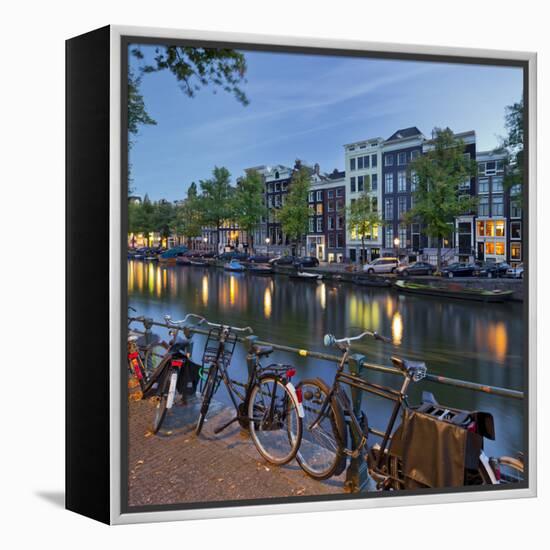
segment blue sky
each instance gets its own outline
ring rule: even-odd
[[[142,126],[130,154],[133,182],[136,194],[148,194],[154,200],[184,198],[189,183],[209,178],[215,165],[228,167],[234,179],[242,174],[244,168],[262,164],[292,165],[297,157],[310,164],[319,163],[323,172],[344,168],[344,144],[373,137],[387,138],[397,129],[415,125],[427,136],[435,126],[448,126],[456,132],[476,130],[478,150],[493,149],[504,134],[504,107],[521,99],[523,85],[521,69],[426,62],[377,60],[373,59],[246,51],[247,83],[242,86],[251,103],[244,108],[231,94],[205,86],[193,99],[185,96],[171,73],[165,72],[144,75],[141,88],[148,112],[157,122],[156,126]]]

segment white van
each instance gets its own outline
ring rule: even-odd
[[[398,258],[392,257],[382,257],[384,258],[379,258],[363,266],[363,271],[369,274],[382,273],[394,273],[399,265],[399,262]]]

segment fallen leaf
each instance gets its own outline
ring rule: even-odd
[[[136,465],[140,465],[144,464],[144,461],[142,460],[138,460],[136,464]]]
[[[168,431],[164,432],[164,434],[170,436],[168,435],[172,435],[173,432],[171,431]]]
[[[149,437],[153,435],[153,432],[150,430],[148,430],[144,435],[145,437]]]

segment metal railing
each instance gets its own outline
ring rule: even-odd
[[[431,382],[493,395],[515,399],[524,399],[524,392],[517,390],[457,379],[428,373],[424,379]],[[308,357],[336,363],[340,362],[340,357],[327,353],[302,349],[261,340],[253,336],[242,337],[238,335],[237,340],[242,343],[251,343],[270,346],[275,350],[284,352],[302,357]],[[402,371],[393,367],[382,365],[368,361],[361,361],[361,368],[383,373],[402,376]],[[145,320],[150,327],[155,326],[171,329],[173,327],[163,322],[153,321],[150,318]],[[189,326],[188,330],[193,333],[208,335],[208,330],[193,326]],[[143,320],[136,320],[136,322],[143,322]]]

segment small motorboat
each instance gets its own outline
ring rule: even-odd
[[[176,264],[179,265],[186,266],[190,265],[190,261],[191,259],[190,257],[186,255],[184,255],[176,257]]]
[[[314,282],[319,281],[323,278],[321,274],[307,272],[298,270],[290,273],[289,278],[296,280],[307,281]]]
[[[250,264],[248,270],[249,268],[250,273],[258,275],[269,275],[273,273],[273,268],[271,264],[265,263],[260,263],[258,264]]]
[[[242,272],[246,270],[245,266],[238,261],[236,260],[231,260],[230,262],[224,265],[224,270],[228,271],[237,272]]]

